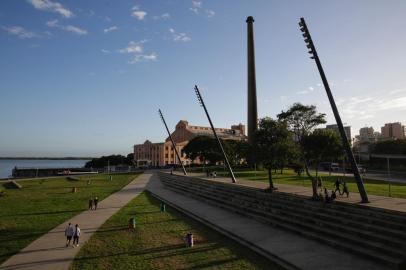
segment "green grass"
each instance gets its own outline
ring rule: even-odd
[[[279,170],[275,173],[273,172],[274,184],[280,184],[297,185],[311,187],[311,183],[310,178],[305,175],[305,173],[300,177],[290,169],[285,169],[281,175]],[[389,196],[389,186],[387,182],[364,179],[365,188],[368,194],[383,196]],[[259,181],[268,182],[268,175],[267,171],[240,170],[235,172],[235,177],[255,181]],[[391,197],[406,198],[406,184],[396,183],[391,183]],[[334,183],[338,177],[343,178],[342,176],[330,176],[325,173],[319,173],[323,180],[323,185],[330,190],[334,188]],[[358,192],[357,186],[353,177],[346,176],[345,179],[348,185],[350,192]],[[225,176],[228,174],[223,172],[218,172],[218,175]]]
[[[160,202],[147,193],[142,193],[109,219],[90,239],[82,248],[71,266],[70,270],[103,269],[152,269],[156,270],[181,269],[281,269],[269,261],[237,243],[227,238],[207,227],[168,207],[165,213],[160,213]],[[195,246],[191,248],[186,247],[183,238],[189,232],[194,233]],[[127,227],[128,221],[132,217],[136,217],[137,224],[135,231],[129,231]]]
[[[6,183],[0,183],[0,189],[4,190],[6,194],[0,198],[0,264],[12,255],[16,253],[37,238],[73,216],[87,209],[88,201],[91,196],[98,196],[100,200],[117,191],[134,179],[137,174],[118,174],[113,176],[113,181],[108,181],[109,175],[91,175],[79,177],[79,181],[66,180],[67,178],[58,178],[18,181],[23,187],[22,189],[11,189]],[[72,187],[77,187],[78,191],[72,194]],[[88,179],[91,179],[91,184],[87,185]]]

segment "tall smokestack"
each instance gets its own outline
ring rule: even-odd
[[[248,16],[246,21],[247,23],[247,56],[248,78],[248,119],[247,123],[248,127],[247,129],[248,141],[251,144],[253,141],[253,135],[257,128],[258,119],[257,110],[256,84],[255,65],[254,39],[253,26],[254,20],[252,16]]]

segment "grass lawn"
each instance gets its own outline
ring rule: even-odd
[[[235,242],[227,238],[207,227],[168,207],[165,213],[160,213],[160,203],[148,193],[144,192],[134,199],[106,222],[90,239],[82,248],[71,266],[70,270],[103,269],[160,269],[164,270],[171,269],[281,269],[264,258]],[[191,248],[186,247],[183,238],[189,232],[194,233],[195,246]],[[137,224],[135,231],[129,231],[127,227],[128,221],[132,217],[136,217]]]
[[[73,216],[87,209],[88,201],[91,196],[98,196],[100,201],[112,193],[117,191],[134,179],[137,174],[113,174],[113,181],[109,181],[109,175],[96,175],[80,176],[78,181],[73,181],[66,178],[55,178],[20,181],[16,181],[24,187],[21,189],[8,189],[6,184],[0,182],[0,188],[6,192],[5,196],[0,197],[0,264],[12,255],[16,253],[37,238]],[[77,187],[78,191],[72,194],[72,187]],[[91,185],[87,184],[89,179],[91,179]]]
[[[311,187],[310,177],[309,179],[304,172],[300,178],[293,170],[285,169],[281,175],[279,169],[277,173],[273,173],[274,184],[302,185],[301,186]],[[388,196],[389,192],[389,187],[388,183],[373,180],[363,179],[367,193],[373,195]],[[268,182],[268,175],[267,171],[238,170],[234,172],[237,179],[239,178],[256,181]],[[391,183],[391,197],[406,198],[406,184],[395,183]],[[338,177],[343,178],[342,176],[330,176],[325,173],[319,173],[323,180],[323,184],[330,190],[334,187],[334,183]],[[350,192],[358,192],[358,189],[353,177],[346,176],[345,179],[348,185]],[[226,176],[229,174],[222,172],[218,172],[218,175]]]

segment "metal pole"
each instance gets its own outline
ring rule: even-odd
[[[160,109],[158,111],[161,119],[164,124],[164,125],[166,129],[173,147],[177,157],[182,167],[182,168],[184,175],[187,175],[187,173],[184,166],[179,154],[176,148],[176,146],[173,140],[170,132],[167,126],[166,122]]]
[[[197,86],[195,84],[195,92],[197,96],[199,102],[204,109],[214,135],[218,143],[221,150],[231,178],[232,179],[232,183],[236,183],[236,180],[228,159],[221,142],[217,134],[213,125],[210,117],[206,107],[204,103],[203,99]]]
[[[310,58],[315,60],[318,69],[325,89],[336,121],[345,151],[350,162],[362,201],[362,203],[367,203],[369,202],[367,193],[364,186],[362,178],[360,174],[353,154],[351,150],[350,144],[346,135],[341,118],[336,105],[331,91],[325,74],[319,58],[315,47],[311,38],[311,36],[306,24],[304,18],[301,18],[299,24],[303,33],[307,47],[310,51],[308,52],[312,55]]]

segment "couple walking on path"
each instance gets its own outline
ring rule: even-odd
[[[94,199],[90,198],[89,201],[89,210],[96,210],[98,205],[98,197],[96,197],[98,196],[94,197]]]
[[[73,242],[72,246],[75,247],[75,246],[79,246],[79,239],[81,232],[80,228],[79,227],[77,223],[75,226],[75,227],[70,223],[69,223],[65,230],[66,242],[66,247],[70,246],[70,243],[73,237]]]

